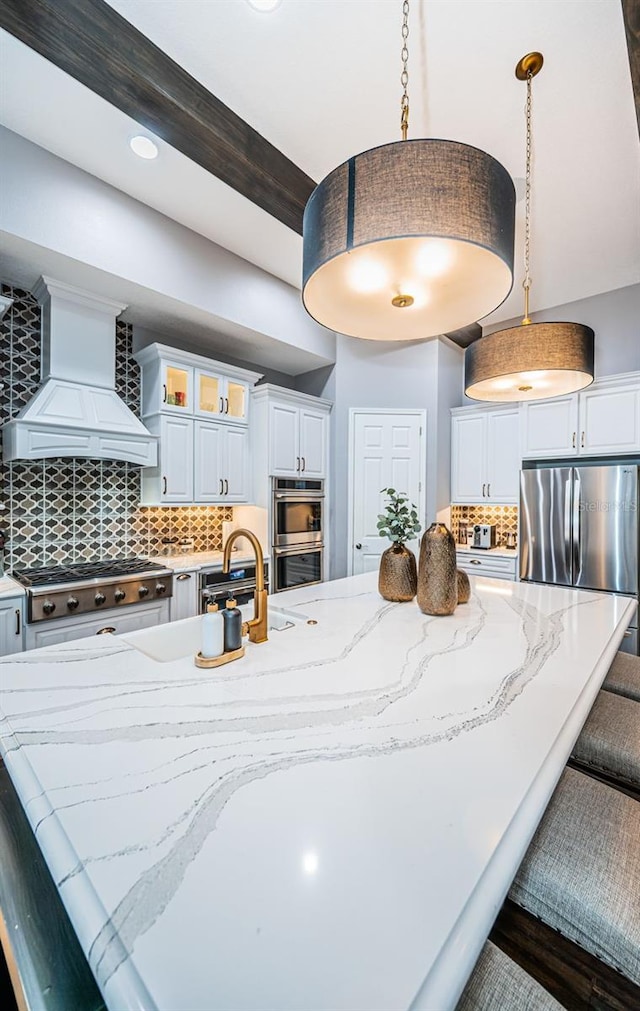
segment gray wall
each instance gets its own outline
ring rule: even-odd
[[[432,522],[438,509],[449,505],[449,483],[450,407],[460,405],[462,354],[446,342],[435,340],[420,342],[370,342],[338,335],[337,339],[336,366],[322,389],[305,390],[335,400],[331,421],[332,441],[332,458],[330,517],[332,540],[332,579],[346,574],[349,549],[347,538],[348,524],[348,448],[349,408],[368,408],[426,409],[427,414],[427,453],[426,522]]]
[[[280,370],[290,354],[292,361],[305,361],[299,350],[308,353],[308,365],[288,369],[291,375],[334,362],[335,335],[312,320],[301,305],[300,291],[164,215],[1,126],[0,147],[2,154],[2,185],[0,189],[0,223],[5,249],[17,256],[27,243],[26,255],[36,256],[38,248],[65,257],[68,271],[76,265],[77,276],[60,278],[89,289],[91,272],[101,274],[113,297],[134,303],[119,280],[135,285],[141,305],[165,306],[170,311],[244,342],[242,356],[252,360],[251,346],[257,342],[281,358],[269,363]],[[145,321],[129,314],[129,321],[144,325]]]
[[[640,283],[540,311],[531,312],[532,322],[570,321],[589,325],[595,331],[595,354],[596,378],[616,374],[640,370]],[[520,324],[521,317],[485,328],[486,334]],[[535,299],[535,287],[532,292]]]

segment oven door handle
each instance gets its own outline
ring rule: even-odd
[[[318,492],[275,492],[273,497],[277,500],[287,500],[294,502],[307,501],[311,503],[322,502],[325,498],[324,493]]]
[[[312,542],[310,543],[293,545],[284,548],[275,546],[272,549],[272,553],[275,555],[281,556],[301,554],[308,554],[316,552],[321,552],[325,549],[323,543]]]

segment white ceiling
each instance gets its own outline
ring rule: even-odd
[[[545,67],[534,83],[533,308],[545,308],[637,282],[640,278],[640,150],[620,1],[614,0],[412,0],[410,24],[410,136],[446,137],[479,146],[498,158],[517,180],[524,175],[524,85],[514,77],[514,65],[524,53],[537,48],[545,55]],[[284,0],[272,14],[257,13],[243,0],[110,0],[112,6],[316,180],[354,153],[398,137],[401,0]],[[1,123],[295,285],[300,285],[301,238],[163,143],[156,162],[139,161],[126,147],[136,123],[3,32],[0,89]],[[517,270],[513,293],[488,322],[521,314],[523,202],[518,203]]]

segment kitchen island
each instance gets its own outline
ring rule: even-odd
[[[212,671],[196,669],[190,654],[199,646],[199,618],[123,637],[102,636],[8,658],[0,664],[3,757],[108,1008],[170,1011],[226,1009],[444,1009],[453,1008],[633,614],[634,601],[571,589],[473,579],[471,600],[446,619],[423,616],[415,604],[389,604],[377,595],[375,573],[279,594],[270,603],[280,609],[268,643],[248,646],[244,659]]]

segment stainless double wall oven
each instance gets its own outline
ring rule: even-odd
[[[272,552],[272,583],[274,592],[323,581],[324,576],[323,564],[325,509],[324,484],[322,480],[286,478],[272,478],[273,509]]]

